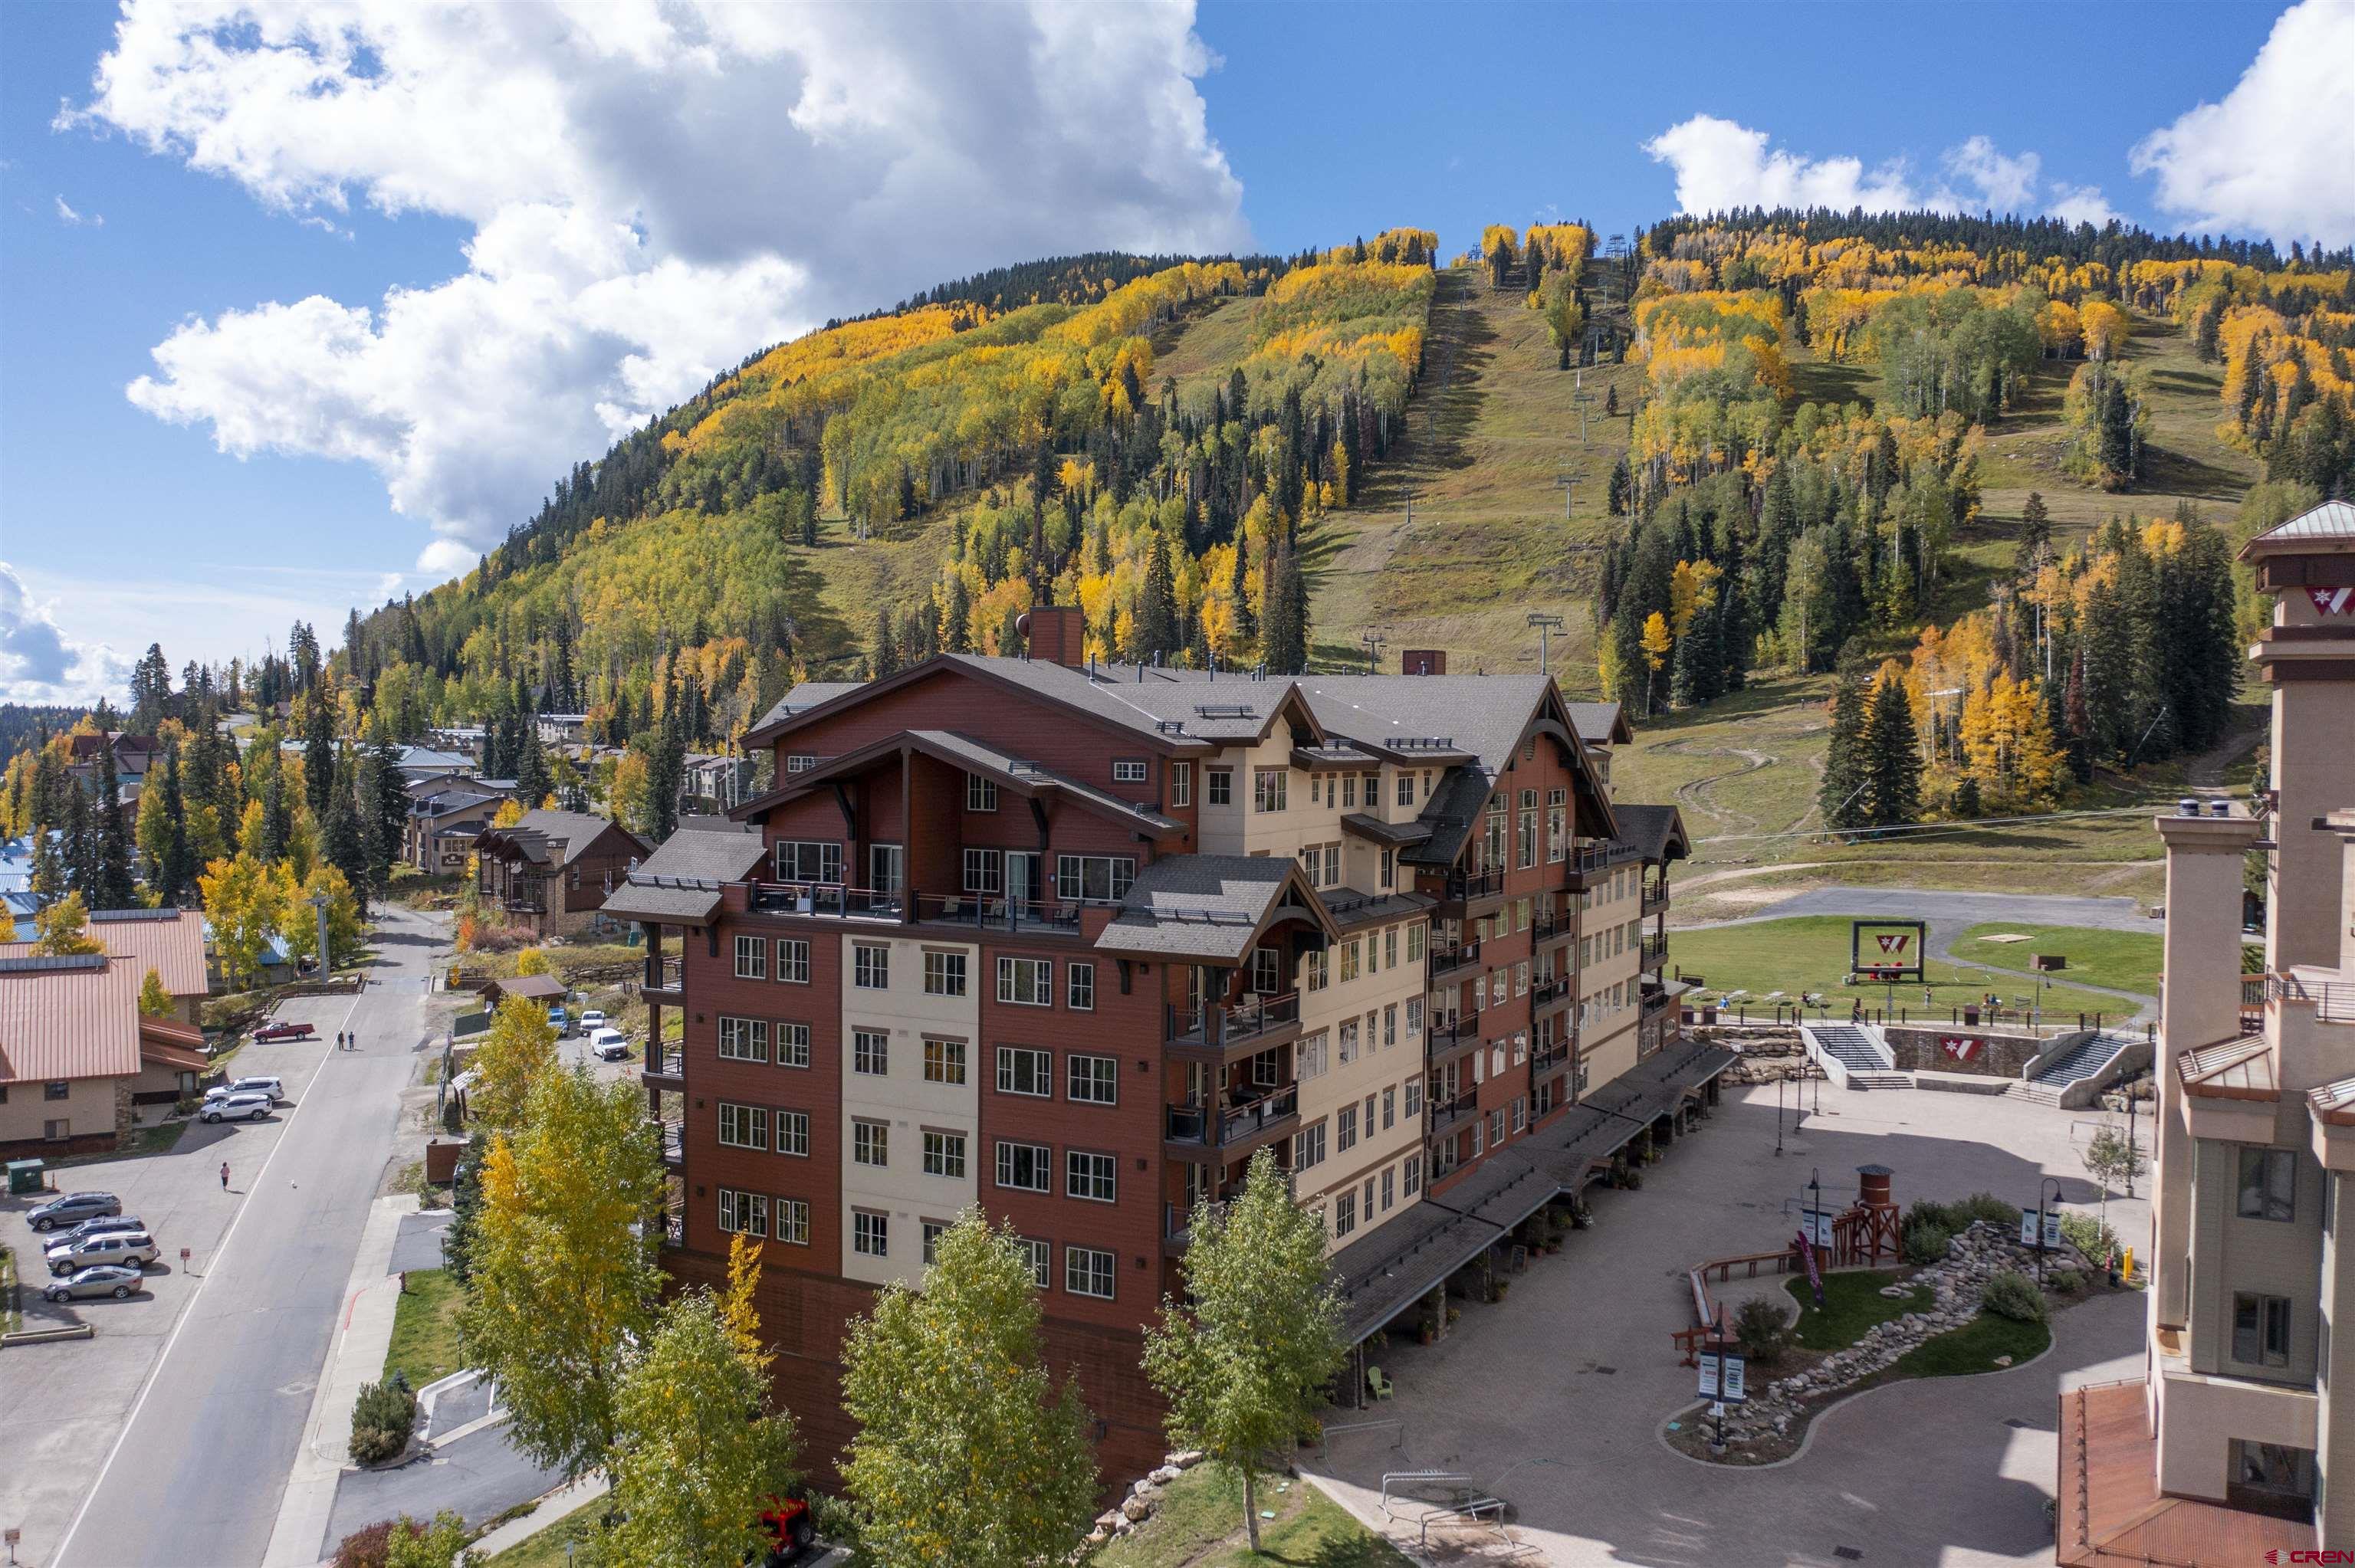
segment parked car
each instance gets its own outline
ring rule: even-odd
[[[141,1270],[116,1265],[99,1265],[83,1269],[65,1279],[55,1281],[42,1290],[45,1298],[53,1303],[62,1303],[71,1299],[109,1296],[122,1300],[144,1290],[144,1277]]]
[[[581,1016],[578,1026],[583,1034],[593,1036],[596,1031],[608,1026],[607,1015],[600,1009],[588,1009]]]
[[[759,1520],[759,1530],[769,1539],[759,1558],[762,1568],[788,1568],[801,1561],[815,1543],[815,1521],[805,1498],[797,1495],[772,1496]]]
[[[62,1195],[29,1211],[26,1218],[34,1232],[42,1233],[63,1227],[71,1227],[94,1217],[121,1214],[120,1200],[111,1192],[83,1192]]]
[[[621,1030],[609,1027],[599,1027],[588,1033],[588,1049],[601,1060],[613,1061],[624,1060],[631,1054],[631,1047],[628,1038]]]
[[[256,1042],[270,1042],[312,1038],[315,1036],[315,1028],[312,1023],[289,1021],[276,1021],[255,1027],[250,1033],[250,1038]]]
[[[135,1232],[147,1230],[143,1219],[117,1213],[86,1220],[69,1229],[49,1245],[53,1246],[64,1242],[85,1239],[98,1235],[129,1231]]]
[[[231,1095],[207,1102],[200,1116],[205,1122],[217,1124],[226,1119],[246,1119],[257,1121],[269,1117],[274,1106],[272,1097],[265,1093],[244,1093]]]
[[[265,1094],[274,1101],[282,1101],[284,1097],[282,1081],[275,1075],[258,1075],[240,1078],[231,1082],[211,1086],[205,1091],[204,1098],[207,1103],[236,1094]]]
[[[143,1231],[113,1233],[51,1245],[46,1249],[45,1259],[52,1275],[62,1277],[83,1268],[105,1263],[137,1268],[155,1261],[161,1254],[151,1235]]]
[[[570,1021],[564,1006],[552,1004],[549,1010],[547,1019],[549,1025],[555,1029],[561,1038],[570,1033]]]

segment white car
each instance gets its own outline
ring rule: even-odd
[[[632,1051],[627,1036],[617,1028],[599,1027],[589,1033],[587,1048],[601,1060],[618,1061],[627,1059]]]
[[[204,1097],[207,1104],[236,1095],[251,1094],[266,1095],[273,1103],[284,1099],[282,1081],[275,1075],[258,1075],[240,1078],[228,1083],[213,1086],[206,1091]]]
[[[264,1091],[230,1094],[208,1102],[200,1115],[205,1122],[217,1124],[226,1119],[247,1119],[256,1121],[267,1118],[272,1113],[274,1103],[272,1097]]]
[[[578,1027],[584,1035],[593,1036],[596,1032],[608,1026],[608,1018],[601,1010],[591,1009],[584,1012],[578,1022]]]

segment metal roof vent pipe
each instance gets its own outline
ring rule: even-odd
[[[2179,798],[2177,810],[2179,817],[2196,818],[2201,815],[2200,803],[2197,798],[2190,797]]]
[[[2222,819],[2229,818],[2232,812],[2230,799],[2219,797],[2210,800],[2210,815],[2214,818]]]

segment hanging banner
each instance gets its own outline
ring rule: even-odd
[[[2019,1240],[2022,1245],[2032,1247],[2039,1245],[2039,1231],[2038,1217],[2035,1211],[2023,1211],[2020,1221]]]
[[[2049,1249],[2059,1249],[2064,1245],[2065,1242],[2061,1224],[2062,1215],[2058,1210],[2045,1212],[2043,1218],[2042,1245]]]
[[[1817,1308],[1821,1309],[1825,1304],[1825,1296],[1817,1256],[1817,1250],[1803,1230],[1796,1234],[1796,1239],[1803,1259]]]
[[[1704,1351],[1699,1353],[1699,1396],[1703,1399],[1714,1400],[1720,1397],[1720,1355],[1717,1351]]]
[[[1724,1404],[1738,1404],[1746,1401],[1746,1360],[1743,1356],[1728,1352],[1722,1358],[1720,1397]]]

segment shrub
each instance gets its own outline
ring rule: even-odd
[[[1943,1226],[1926,1220],[1909,1221],[1902,1234],[1902,1248],[1906,1260],[1918,1266],[1930,1266],[1944,1260],[1947,1255],[1952,1238],[1951,1233]]]
[[[2063,1238],[2098,1266],[2104,1266],[2120,1246],[2115,1233],[2095,1215],[2064,1211],[2061,1217],[2060,1224]]]
[[[2084,1275],[2074,1269],[2064,1268],[2051,1271],[2047,1277],[2050,1287],[2055,1294],[2073,1296],[2086,1288],[2088,1281]]]
[[[415,1420],[417,1403],[404,1375],[396,1371],[385,1383],[364,1384],[355,1406],[349,1452],[355,1463],[378,1463],[395,1457],[405,1450]]]
[[[1977,1192],[1952,1206],[1951,1210],[1957,1223],[1950,1228],[1961,1230],[1972,1222],[1985,1221],[2003,1228],[2009,1233],[2017,1234],[2021,1212],[2018,1205],[2004,1201],[1990,1193]]]
[[[384,1520],[347,1534],[339,1542],[332,1560],[333,1568],[385,1568],[390,1533],[395,1527],[393,1521]]]
[[[1745,1356],[1764,1365],[1779,1361],[1787,1343],[1788,1329],[1783,1311],[1771,1300],[1763,1297],[1753,1297],[1744,1301],[1735,1317],[1735,1336]]]
[[[1950,1206],[1929,1200],[1918,1200],[1906,1210],[1903,1224],[1908,1230],[1918,1224],[1929,1225],[1950,1234],[1964,1227],[1966,1221],[1958,1220],[1955,1211]]]
[[[2045,1320],[2048,1309],[2041,1292],[2033,1280],[2015,1270],[1997,1270],[1988,1278],[1983,1289],[1983,1308],[1996,1315],[2022,1322],[2040,1322]]]

